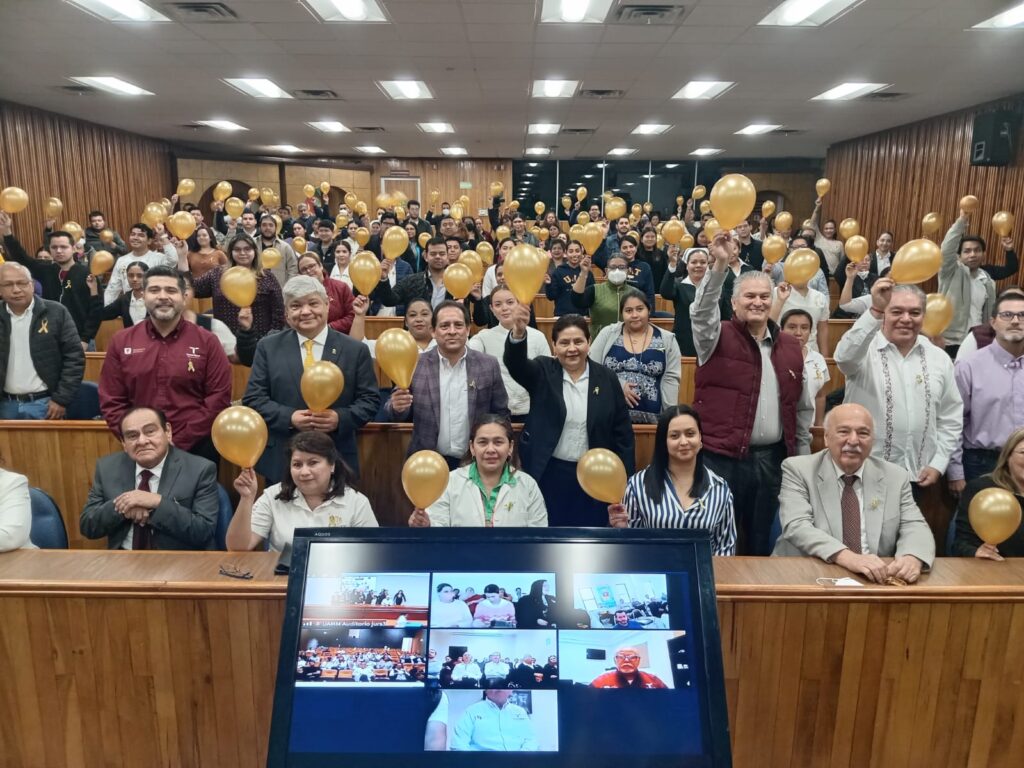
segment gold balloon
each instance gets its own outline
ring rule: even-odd
[[[635,202],[631,207],[630,212],[631,210],[632,217],[639,218],[643,210],[641,204]]]
[[[940,214],[936,212],[930,212],[923,217],[922,224],[922,232],[927,235],[935,234],[941,230],[943,222]]]
[[[73,242],[78,242],[84,235],[84,231],[80,224],[74,221],[69,221],[64,223],[60,229],[65,232],[71,235]]]
[[[268,187],[264,187],[260,189],[260,197],[263,202],[268,205],[272,205],[275,197],[274,189]]]
[[[567,194],[561,198],[561,203],[564,209],[569,210],[572,206],[572,200]]]
[[[63,203],[58,197],[50,197],[44,205],[44,209],[45,217],[55,219],[63,212]]]
[[[479,283],[483,280],[484,272],[484,263],[476,250],[466,250],[461,253],[457,263],[463,264],[469,268],[472,274],[474,283]]]
[[[546,254],[538,249],[525,244],[520,244],[511,249],[504,260],[504,279],[513,294],[519,302],[527,305],[531,303],[543,284],[548,265],[548,259]]]
[[[971,527],[983,542],[995,546],[1005,541],[1017,531],[1021,522],[1021,507],[1013,493],[1003,488],[994,487],[981,490],[972,498],[968,512]]]
[[[586,187],[581,186],[576,189],[576,195],[577,201],[581,202],[585,200],[588,196],[588,191]]]
[[[661,233],[665,241],[672,245],[679,244],[686,232],[685,226],[679,220],[671,220],[665,223]]]
[[[179,211],[170,216],[166,222],[167,229],[179,240],[184,240],[190,237],[195,231],[197,226],[195,219],[189,211]]]
[[[635,230],[631,230],[627,232],[627,236],[632,238],[638,242],[640,241],[640,233]]]
[[[464,210],[469,208],[470,200],[469,196],[464,194],[459,197],[459,203],[463,206]]]
[[[451,205],[450,212],[451,217],[458,221],[463,220],[464,214],[463,205],[458,202]]]
[[[299,236],[293,238],[292,243],[292,247],[295,253],[299,255],[304,254],[307,250],[307,243],[306,238]]]
[[[349,217],[344,214],[338,214],[335,221],[338,228],[343,229],[347,227],[350,221]]]
[[[847,240],[844,247],[847,258],[852,262],[856,263],[862,261],[868,253],[869,244],[866,238],[860,235],[855,235]]]
[[[379,261],[373,253],[368,251],[361,251],[350,261],[348,273],[353,285],[360,294],[368,296],[375,290],[381,280],[381,266]]]
[[[368,229],[364,227],[359,227],[354,234],[353,237],[360,247],[365,247],[370,239],[370,233]]]
[[[829,179],[825,178],[822,178],[817,180],[815,187],[818,197],[821,198],[828,194],[831,188],[831,183]]]
[[[952,300],[946,295],[941,293],[927,294],[926,311],[923,321],[921,333],[929,337],[937,337],[941,335],[953,319],[954,307]]]
[[[650,214],[653,210],[653,204],[649,201],[644,203],[642,207],[645,214]]]
[[[577,224],[584,226],[591,221],[589,214],[586,212],[580,212],[577,218]]]
[[[248,267],[234,266],[224,271],[220,280],[220,288],[222,293],[231,303],[240,308],[251,307],[257,295],[257,282],[255,274]]]
[[[588,255],[593,256],[604,240],[605,235],[601,226],[595,222],[591,222],[584,226],[583,232],[580,241]]]
[[[469,267],[461,263],[455,263],[449,265],[445,270],[443,276],[443,282],[446,289],[455,299],[464,299],[470,292],[475,282],[473,274]]]
[[[165,197],[160,200],[160,204],[163,206],[166,215],[170,215],[173,209],[173,204],[170,199]]]
[[[325,195],[329,194],[331,187],[330,182],[326,181],[322,181],[319,186],[321,193]]]
[[[112,254],[105,250],[101,250],[93,253],[89,264],[91,274],[97,276],[106,273],[114,267],[115,260]]]
[[[399,190],[396,190],[390,193],[396,205],[405,206],[408,202],[408,196],[403,192]]]
[[[762,214],[762,218],[768,218],[775,212],[776,208],[775,204],[772,200],[767,200],[763,202],[761,210]]]
[[[922,283],[937,274],[941,266],[942,258],[940,247],[931,240],[923,238],[907,242],[900,248],[893,260],[889,276],[895,283]]]
[[[542,230],[538,226],[534,226],[529,229],[529,233],[535,238],[539,239]]]
[[[509,227],[505,225],[501,225],[496,229],[495,234],[496,238],[499,243],[504,240],[510,237],[510,231]]]
[[[29,204],[29,195],[21,188],[12,186],[3,189],[0,193],[0,209],[7,213],[12,214],[18,213],[24,210]]]
[[[779,232],[791,230],[793,223],[792,214],[786,211],[781,211],[775,216],[774,225],[775,230]]]
[[[397,220],[401,222],[406,219],[406,212],[405,208],[401,205],[395,205],[394,212]]]
[[[277,248],[265,248],[260,254],[259,262],[261,267],[267,269],[274,269],[282,262],[282,254]]]
[[[272,214],[272,217],[275,222],[276,226],[276,235],[280,237],[283,227],[283,221],[279,214],[274,213],[276,214]]]
[[[190,195],[195,191],[196,185],[194,180],[189,178],[183,178],[178,183],[176,191],[177,195],[184,197]]]
[[[685,200],[684,196],[680,195],[676,197],[676,203],[677,207],[680,206],[684,204]]]
[[[626,471],[622,461],[618,455],[608,449],[597,448],[586,451],[577,464],[577,479],[584,492],[595,499],[610,504],[616,504],[621,502],[624,496],[627,482]]]
[[[440,198],[440,193],[438,189],[433,189],[430,193],[430,199],[432,205],[437,203]]]
[[[1014,224],[1014,215],[1007,211],[1000,211],[993,215],[992,226],[997,235],[1004,237],[1011,234]]]
[[[374,201],[376,207],[385,209],[392,208],[394,204],[394,198],[388,193],[382,192],[377,194]]]
[[[716,218],[724,229],[731,229],[747,219],[756,203],[756,189],[749,178],[741,174],[734,173],[725,175],[716,182],[712,189],[710,197],[711,208]]]
[[[509,204],[509,209],[513,211],[517,211],[520,206],[520,202],[514,198]]]
[[[545,210],[545,204],[539,201],[534,204],[534,209],[537,215],[539,216],[543,214]]]
[[[570,227],[569,234],[571,241],[576,241],[580,242],[583,235],[585,225],[577,224]]]
[[[712,206],[710,200],[702,200],[699,206],[700,214],[706,214],[712,211]]]
[[[141,216],[141,220],[150,227],[154,228],[165,220],[167,215],[165,210],[161,203],[157,202],[152,202],[147,204]]]
[[[237,405],[223,410],[215,419],[211,428],[211,436],[217,452],[231,463],[245,469],[254,467],[265,449],[268,437],[267,425],[261,415],[253,409],[245,406]]]
[[[300,389],[303,399],[309,410],[316,412],[322,412],[329,409],[342,393],[344,386],[344,377],[340,368],[333,362],[320,360],[306,367],[300,380]]]
[[[386,258],[394,260],[400,257],[405,253],[409,246],[409,237],[404,227],[395,225],[388,227],[385,231],[381,240],[381,249],[383,254]]]
[[[412,454],[404,463],[401,474],[402,484],[407,496],[417,509],[426,509],[440,498],[447,486],[449,478],[449,471],[446,460],[437,451],[423,450]]]
[[[980,203],[977,197],[973,195],[966,195],[960,201],[959,208],[968,214],[973,213],[978,209]]]
[[[846,218],[841,221],[838,228],[838,232],[841,239],[846,240],[859,234],[859,222],[852,218]]]
[[[494,262],[494,248],[488,241],[480,241],[476,246],[476,251],[483,263],[488,266]]]
[[[351,192],[347,192],[344,196],[344,203],[351,211],[354,207],[358,201],[358,197],[355,193]]]
[[[104,228],[99,234],[99,239],[102,243],[106,244],[110,244],[114,242],[114,232],[108,228]]]
[[[607,190],[602,193],[603,200],[608,201],[614,197],[614,192],[610,190]]]
[[[248,190],[247,195],[248,199],[253,202],[259,199],[260,195],[260,191],[257,187],[253,187]]]
[[[706,193],[706,189],[704,185],[698,185],[693,189],[692,196],[693,200],[700,200],[705,197]]]
[[[504,191],[504,186],[502,182],[498,181],[493,181],[495,182],[491,182],[489,187],[490,197],[494,198],[497,197],[501,197]]]
[[[785,239],[777,235],[771,235],[766,237],[762,245],[762,254],[765,261],[770,264],[778,263],[787,254],[788,248]]]
[[[227,181],[219,181],[214,189],[213,196],[216,201],[225,201],[232,193],[232,184]]]
[[[665,242],[663,236],[659,233],[656,239],[656,248],[660,250],[664,250]]]
[[[306,198],[310,198],[314,196],[316,189],[312,184],[305,184],[303,188],[303,193]]]
[[[679,243],[680,249],[684,251],[688,249],[693,247],[695,243],[694,238],[689,232],[686,232],[681,239]]]
[[[626,209],[625,201],[620,197],[615,196],[606,201],[604,212],[607,219],[612,220],[616,220],[625,215]]]
[[[791,253],[786,259],[783,266],[785,281],[795,286],[803,287],[813,278],[820,268],[820,261],[816,252],[810,248],[799,248]]]
[[[428,242],[431,238],[431,234],[427,232],[423,232],[419,234],[417,239],[418,243],[421,248],[425,248]]]
[[[357,201],[354,207],[354,212],[360,216],[366,216],[368,211],[368,207],[365,201]]]
[[[420,350],[415,340],[407,330],[400,328],[389,328],[380,334],[376,341],[375,348],[376,359],[382,371],[397,387],[406,389],[410,387],[419,356]]]
[[[709,242],[714,239],[714,238],[723,228],[720,223],[716,218],[709,218],[704,224],[703,228],[706,236]]]
[[[540,228],[537,233],[537,237],[540,242],[546,242],[550,236],[549,231],[545,228]]]

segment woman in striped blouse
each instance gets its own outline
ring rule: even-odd
[[[689,405],[676,405],[662,412],[657,425],[653,458],[649,466],[629,479],[623,503],[608,506],[611,527],[706,529],[710,531],[712,553],[719,556],[734,555],[736,548],[736,528],[731,490],[723,479],[705,466],[701,453],[701,430],[699,416]]]

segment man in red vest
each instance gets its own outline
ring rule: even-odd
[[[739,244],[729,231],[717,234],[709,249],[715,262],[698,288],[691,309],[691,324],[698,361],[694,407],[700,414],[705,463],[726,481],[733,493],[739,539],[738,554],[770,556],[770,529],[778,507],[782,460],[798,452],[798,436],[808,435],[813,416],[813,404],[803,388],[803,358],[800,343],[769,319],[774,286],[765,272],[743,272],[735,279],[732,299],[733,319],[722,323],[718,304],[731,259],[739,252]],[[800,447],[809,454],[809,444]]]

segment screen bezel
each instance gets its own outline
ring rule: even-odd
[[[701,686],[708,719],[708,750],[713,766],[731,766],[731,754],[721,641],[710,544],[710,532],[701,530],[668,529],[532,528],[507,528],[497,535],[483,528],[304,528],[295,530],[281,638],[268,751],[268,766],[286,766],[289,752],[295,676],[294,650],[301,627],[302,606],[309,549],[311,543],[416,543],[428,546],[433,543],[453,544],[494,543],[495,539],[511,544],[541,544],[548,543],[595,544],[622,543],[693,548],[697,581],[697,600],[703,631],[701,640],[705,671]],[[419,764],[414,753],[406,756],[410,767]],[[424,753],[423,766],[438,756]],[[515,570],[507,562],[501,568]],[[447,562],[446,568],[457,567]]]

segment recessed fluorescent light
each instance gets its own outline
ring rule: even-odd
[[[538,167],[539,165],[539,163],[535,162],[532,162],[528,163],[529,168],[530,167]]]
[[[1024,2],[997,15],[977,24],[972,27],[974,29],[1004,29],[1024,26]]]
[[[537,156],[544,156],[549,155],[551,150],[549,148],[541,147],[529,147],[524,150],[524,154],[528,155]]]
[[[603,163],[597,163],[596,167],[601,168],[605,168],[609,165],[606,163],[601,162]]]
[[[444,155],[451,156],[461,156],[468,155],[467,149],[463,147],[444,147],[440,150]]]
[[[423,123],[417,123],[419,128],[422,132],[440,134],[447,133],[453,133],[454,131],[452,124],[444,122],[425,122]]]
[[[543,0],[541,16],[541,23],[603,23],[614,0]]]
[[[880,83],[846,82],[812,98],[812,100],[849,100],[853,99],[888,88],[889,84]]]
[[[585,179],[589,179],[594,177],[594,174],[584,174],[583,177]]]
[[[790,26],[813,27],[821,26],[834,20],[859,3],[862,0],[787,0],[775,8],[757,24],[761,26]]]
[[[292,144],[279,144],[275,145],[271,145],[271,149],[282,152],[293,153],[303,152],[304,150]]]
[[[118,78],[114,77],[97,77],[89,76],[87,77],[70,77],[69,79],[80,84],[92,87],[107,92],[119,95],[128,95],[132,96],[149,95],[154,95],[153,93]]]
[[[372,145],[368,145],[366,146],[359,146],[355,147],[356,151],[366,154],[384,154],[386,151],[378,146]]]
[[[637,152],[637,149],[631,148],[618,147],[610,150],[607,154],[613,156],[626,156],[631,155]]]
[[[656,175],[652,174],[644,174],[642,177],[646,179],[652,179],[656,177]]]
[[[528,125],[528,134],[537,134],[544,135],[557,134],[561,128],[561,124],[549,123],[537,123]]]
[[[523,174],[524,177],[533,177],[537,174],[528,172]]]
[[[672,97],[676,99],[699,99],[706,100],[713,99],[723,94],[736,84],[730,81],[690,81]]]
[[[322,132],[329,133],[335,133],[348,132],[351,130],[339,121],[316,121],[314,122],[309,122],[308,125]]]
[[[207,120],[203,121],[196,121],[197,124],[225,131],[244,131],[248,129],[232,121],[226,120]]]
[[[378,81],[378,85],[386,95],[395,100],[432,99],[433,95],[427,86],[425,82],[417,80],[391,80],[387,81]]]
[[[625,186],[634,186],[635,184],[635,182],[627,182],[626,181]]]
[[[535,80],[532,87],[532,96],[539,98],[571,98],[575,92],[579,82],[575,80],[556,80]]]
[[[71,2],[87,12],[113,22],[164,22],[171,20],[147,5],[137,0],[71,0]]]
[[[734,133],[737,135],[758,135],[768,133],[782,127],[781,125],[771,124],[754,123],[748,125]]]
[[[721,153],[725,150],[718,148],[702,147],[696,149],[689,154],[701,157],[706,157],[716,155]]]
[[[633,129],[632,133],[638,135],[656,135],[664,133],[673,126],[661,124],[641,124]]]
[[[225,78],[224,82],[249,96],[257,98],[292,98],[292,96],[281,88],[271,80],[264,78]]]
[[[672,169],[678,167],[679,163],[666,163],[665,166],[666,169]]]
[[[311,11],[322,20],[328,22],[358,22],[367,23],[388,21],[379,3],[374,0],[305,0]]]

